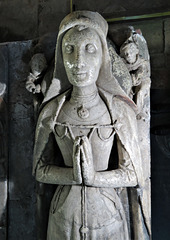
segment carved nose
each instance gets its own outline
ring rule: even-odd
[[[85,63],[81,61],[77,61],[76,66],[79,70],[80,69],[85,66]]]
[[[82,54],[81,53],[77,53],[77,55],[75,61],[75,67],[79,69],[85,66],[85,61],[83,60],[85,60]]]

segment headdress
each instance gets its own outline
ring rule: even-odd
[[[97,81],[97,86],[111,93],[113,96],[118,95],[122,97],[126,101],[129,103],[132,103],[130,99],[120,86],[116,79],[113,75],[112,70],[111,61],[108,49],[107,40],[108,25],[106,21],[100,14],[96,12],[86,11],[77,11],[71,13],[64,18],[60,25],[59,30],[56,47],[55,58],[55,65],[52,83],[48,91],[44,101],[45,102],[63,92],[69,88],[70,84],[68,81],[63,62],[62,51],[62,41],[63,37],[68,30],[77,26],[81,26],[84,28],[89,28],[95,30],[96,34],[98,34],[102,44],[102,57],[103,59],[102,64]]]

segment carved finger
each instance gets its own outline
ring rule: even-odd
[[[92,158],[89,158],[87,152],[85,152],[85,149],[82,145],[81,147],[81,152],[82,168],[82,177],[85,184],[86,185],[91,186],[93,184],[94,180],[94,176],[95,174],[93,164]]]
[[[80,184],[82,181],[81,173],[80,160],[80,138],[76,138],[76,139],[73,146],[73,172],[75,181]]]
[[[88,175],[89,167],[87,161],[87,156],[86,158],[84,150],[81,146],[81,151],[80,149],[81,153],[81,157],[82,171],[83,179],[85,183],[88,181]]]
[[[80,137],[76,137],[75,142],[74,140],[73,151],[73,160],[76,154],[80,149],[80,144],[81,138]]]
[[[77,183],[81,184],[82,182],[81,172],[80,161],[80,146],[78,146],[78,148],[73,160],[73,169],[74,179]]]
[[[87,137],[83,137],[82,140],[82,145],[81,143],[82,148],[82,152],[84,157],[84,159],[87,163],[91,163],[92,161],[92,152],[91,145],[88,138]]]

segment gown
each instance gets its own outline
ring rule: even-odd
[[[135,124],[136,120],[134,112],[129,106],[117,97],[113,99],[111,94],[100,89],[99,93],[105,104],[107,111],[105,113],[111,117],[109,122],[104,119],[103,113],[96,123],[92,122],[83,129],[84,124],[80,124],[80,121],[76,122],[66,121],[59,117],[66,99],[70,96],[70,90],[57,97],[48,103],[43,109],[40,114],[36,130],[33,167],[33,173],[38,181],[50,184],[61,184],[57,188],[52,200],[49,215],[47,240],[84,240],[82,239],[91,240],[101,239],[104,240],[112,240],[116,239],[123,240],[129,240],[129,234],[124,210],[116,188],[136,186],[136,176],[138,181],[141,182],[140,154],[137,139]],[[50,136],[55,140],[62,154],[66,169],[72,168],[73,143],[76,136],[82,135],[87,136],[90,142],[92,148],[93,160],[95,171],[107,171],[108,166],[108,162],[113,144],[114,138],[116,134],[119,158],[119,166],[109,174],[112,183],[107,188],[104,183],[99,187],[76,185],[62,185],[61,181],[55,174],[56,165],[50,156],[51,149]],[[116,159],[109,159],[114,162]],[[130,138],[134,141],[129,141]]]
[[[57,188],[52,200],[49,215],[48,229],[47,236],[47,240],[104,240],[129,240],[127,224],[123,207],[115,189],[111,188],[93,187],[86,186],[82,185],[59,185]],[[85,128],[83,125],[73,125],[66,123],[61,123],[56,120],[54,129],[55,129],[54,133],[55,139],[61,151],[66,167],[72,167],[72,164],[67,160],[73,156],[71,151],[76,136],[81,135],[87,135],[92,146],[92,149],[95,153],[94,166],[96,171],[100,171],[107,170],[108,165],[108,161],[101,161],[101,153],[104,152],[105,159],[109,159],[115,133],[113,126],[110,124],[106,125],[92,124]],[[96,122],[102,123],[109,113],[107,111],[100,119],[96,119]],[[101,151],[96,151],[99,147]],[[62,115],[64,114],[61,109]],[[67,151],[64,151],[66,147]]]

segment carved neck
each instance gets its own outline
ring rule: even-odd
[[[81,87],[73,86],[73,90],[71,96],[70,102],[73,104],[84,105],[90,104],[94,105],[99,100],[99,96],[98,91],[96,84],[92,84],[92,85],[84,87]]]

